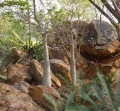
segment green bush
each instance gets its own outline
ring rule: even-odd
[[[119,111],[120,109],[120,77],[118,77],[117,82],[117,88],[114,92],[112,83],[113,83],[111,76],[109,77],[104,76],[100,70],[98,70],[97,75],[98,77],[94,79],[93,80],[93,81],[89,83],[79,84],[77,89],[74,88],[69,82],[69,81],[64,78],[65,77],[60,76],[65,82],[67,85],[67,87],[63,87],[64,91],[63,89],[64,92],[60,91],[59,92],[61,96],[62,103],[61,107],[61,111]],[[75,94],[79,93],[78,94],[78,95]],[[55,111],[57,111],[56,109]]]

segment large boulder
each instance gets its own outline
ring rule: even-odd
[[[23,81],[27,80],[25,81],[31,81],[32,77],[30,75],[27,70],[28,69],[22,66],[17,64],[18,65],[10,65],[7,69],[7,73],[8,73],[7,77],[8,81],[12,84],[16,83],[15,82]]]
[[[116,39],[118,39],[118,35],[114,29],[112,25],[104,21],[100,20],[94,20],[94,21],[90,23],[82,22],[84,21],[75,20],[77,21],[72,21],[72,26],[73,26],[71,30],[69,30],[71,26],[70,27],[71,22],[67,21],[64,22],[60,24],[56,27],[53,35],[51,39],[50,40],[52,41],[50,45],[48,46],[52,47],[55,46],[55,50],[51,48],[52,51],[50,51],[50,58],[54,59],[58,59],[70,65],[69,60],[70,62],[69,58],[66,53],[70,54],[70,50],[69,45],[66,42],[67,41],[69,40],[69,31],[72,31],[74,35],[75,49],[76,66],[78,73],[80,69],[84,73],[84,77],[87,79],[92,79],[97,76],[96,75],[97,71],[96,68],[100,68],[106,75],[109,75],[112,71],[113,68],[112,65],[116,65],[119,66],[119,60],[118,60],[120,56],[120,42]],[[64,52],[64,55],[58,53],[60,52]],[[62,47],[59,48],[57,47],[61,45]],[[68,46],[67,48],[65,44],[67,44]],[[53,69],[51,68],[54,73],[55,73]],[[59,55],[57,58],[57,54]],[[66,48],[66,50],[63,49]],[[76,37],[77,35],[77,39]],[[67,59],[67,63],[66,61]]]
[[[60,78],[59,76],[56,75],[61,75],[67,79],[71,82],[72,80],[70,72],[70,68],[69,65],[68,65],[62,61],[57,59],[50,59],[50,66],[53,73],[58,77],[62,84],[63,82]]]
[[[29,95],[23,93],[13,87],[14,86],[7,85],[0,83],[0,111],[45,111],[45,110],[39,107],[31,98],[30,96],[29,98]]]
[[[49,55],[50,59],[57,59],[61,60],[67,64],[69,64],[69,59],[66,53],[67,52],[63,50],[58,48],[50,48],[49,46]]]
[[[14,48],[12,51],[12,57],[11,58],[15,61],[13,62],[17,62],[19,59],[20,61],[20,59],[23,55],[24,54],[23,51],[17,48]]]
[[[30,86],[29,89],[29,94],[33,99],[35,101],[38,103],[39,103],[44,106],[48,108],[49,109],[53,109],[54,108],[52,104],[45,98],[43,94],[47,94],[48,96],[52,98],[52,100],[54,100],[59,110],[60,106],[60,102],[59,104],[60,100],[59,102],[60,95],[55,89],[55,88],[48,86],[36,85],[38,86]]]
[[[94,20],[93,22],[89,24],[89,31],[85,37],[84,39],[83,37],[83,44],[81,46],[81,53],[85,53],[86,51],[86,55],[88,52],[88,54],[96,56],[107,56],[111,54],[115,53],[116,50],[120,44],[118,40],[117,41],[118,36],[114,29],[113,29],[112,25],[111,25],[108,23],[104,21],[98,20]]]
[[[43,65],[36,60],[35,59],[31,60],[31,61],[29,65],[29,68],[28,69],[32,77],[37,84],[40,85],[42,84],[43,72]],[[54,86],[61,87],[61,85],[60,81],[56,78],[52,72],[52,70],[50,74],[51,74],[52,85]]]

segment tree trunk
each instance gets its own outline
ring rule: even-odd
[[[43,78],[42,85],[46,85],[51,86],[51,81],[50,68],[49,56],[48,51],[47,40],[47,36],[45,36],[47,35],[43,36],[44,42],[43,40],[44,46],[44,65]]]
[[[70,57],[71,55],[70,60],[70,71],[72,78],[72,83],[75,87],[76,83],[76,68],[75,57],[74,52],[75,54],[74,49],[74,45],[73,38],[72,36],[72,41],[70,45]]]

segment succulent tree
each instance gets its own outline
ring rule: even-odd
[[[47,34],[43,35],[43,39],[44,49],[44,68],[43,79],[42,84],[45,85],[51,86],[51,81],[50,68],[49,55],[48,50],[47,39],[47,35],[45,35]]]
[[[34,17],[38,24],[38,26],[40,30],[39,30],[43,38],[44,50],[43,49],[44,57],[44,65],[43,78],[42,85],[46,85],[51,86],[51,82],[50,67],[49,55],[48,50],[47,39],[48,35],[47,37],[48,34],[47,27],[48,29],[46,21],[43,20],[42,23],[40,23],[40,21],[37,16],[36,11],[36,3],[35,5],[36,1],[37,0],[33,0],[33,5],[34,13]],[[44,21],[45,25],[43,27],[43,23],[42,25],[43,22]]]

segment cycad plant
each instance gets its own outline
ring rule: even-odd
[[[11,58],[11,53],[8,48],[9,47],[2,47],[0,50],[0,77],[6,80],[7,78],[5,75],[1,75],[1,73],[5,70],[6,70],[7,67],[11,64],[12,64],[13,60]]]
[[[119,111],[120,109],[120,84],[119,86],[120,81],[120,77],[118,76],[117,82],[117,86],[116,89],[114,88],[110,79],[110,77],[106,77],[105,74],[104,76],[100,70],[97,73],[97,74],[99,81],[99,85],[97,84],[93,84],[92,88],[91,89],[91,94],[93,98],[94,96],[94,99],[87,95],[85,92],[81,91],[79,94],[79,96],[90,103],[92,105],[88,108],[91,109],[93,111],[93,110],[96,111]]]
[[[47,96],[45,96],[47,100],[48,99],[54,107],[55,108],[51,110],[54,111],[89,111],[91,110],[80,103],[80,99],[78,91],[79,91],[79,87],[77,90],[77,88],[75,89],[73,85],[65,78],[63,76],[59,75],[64,81],[67,85],[68,86],[62,86],[62,92],[60,89],[59,92],[61,96],[59,99],[60,103],[59,101],[61,107],[59,109],[56,107],[54,106],[57,106],[55,101],[50,98]],[[88,92],[89,92],[91,88],[88,88],[90,85],[87,84],[82,90],[84,90],[89,96]],[[88,90],[85,90],[86,89]]]
[[[99,69],[97,73],[98,78],[92,79],[94,80],[90,83],[88,83],[80,84],[76,90],[78,90],[78,96],[76,96],[76,91],[74,89],[73,85],[68,82],[65,78],[61,76],[62,79],[64,80],[68,87],[63,87],[64,90],[63,91],[65,92],[59,91],[62,99],[61,98],[62,102],[62,106],[60,111],[120,111],[120,78],[118,75],[117,80],[117,87],[115,88],[114,89],[112,79],[111,77],[107,77],[104,75],[102,73]],[[79,99],[79,103],[78,101]]]
[[[42,40],[36,41],[38,40],[33,40],[36,38],[32,38],[24,40],[24,39],[19,36],[16,32],[12,30],[12,32],[14,36],[10,39],[9,39],[6,41],[12,44],[11,49],[19,47],[21,49],[28,53],[32,51],[32,53],[33,51],[35,55],[32,56],[38,56],[36,57],[40,60],[43,60],[43,45]]]

